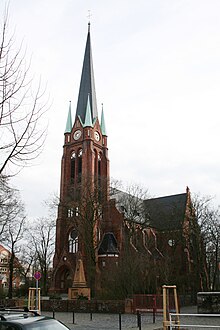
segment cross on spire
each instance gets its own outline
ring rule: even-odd
[[[88,16],[87,14],[88,22],[88,32],[90,32],[90,24],[92,13],[91,15],[91,10],[88,10]]]

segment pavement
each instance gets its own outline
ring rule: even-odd
[[[95,313],[91,315],[90,313],[74,313],[70,312],[66,313],[62,312],[56,312],[54,317],[62,322],[72,330],[113,330],[117,329],[122,330],[140,330],[163,330],[163,318],[162,314],[157,314],[155,320],[155,324],[151,313],[141,313],[141,328],[138,327],[137,320],[137,315],[133,314],[121,314],[121,316],[118,314],[109,314]],[[181,314],[196,314],[198,315],[192,316],[180,316],[180,324],[197,324],[197,327],[180,327],[180,329],[185,329],[189,330],[196,329],[203,329],[198,325],[206,325],[206,330],[210,329],[214,329],[207,325],[214,325],[216,329],[220,329],[220,314],[216,317],[212,317],[210,316],[206,317],[201,315],[197,314],[197,307],[195,306],[190,306],[181,308]],[[43,315],[53,316],[52,312],[42,312]],[[120,325],[120,316],[121,318],[121,328]]]

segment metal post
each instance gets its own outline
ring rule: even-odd
[[[157,308],[153,307],[153,323],[155,323],[155,319],[156,309]]]
[[[39,307],[38,309],[39,305],[38,299],[39,301],[38,292],[38,279],[36,279],[36,309],[38,312]]]
[[[139,318],[139,323],[138,321],[139,325],[139,330],[141,330],[141,314],[140,311],[138,316]]]
[[[75,324],[75,314],[73,310],[73,324]]]
[[[90,321],[92,321],[92,311],[90,311]]]
[[[139,314],[140,314],[139,310],[137,310],[137,327],[139,327]]]
[[[53,319],[55,319],[55,312],[53,308]]]
[[[123,329],[122,328],[121,319],[121,312],[119,312],[119,330]]]

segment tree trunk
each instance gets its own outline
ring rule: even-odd
[[[12,299],[13,291],[13,278],[14,264],[14,260],[15,256],[12,248],[12,251],[9,263],[9,282],[8,297],[10,299]]]

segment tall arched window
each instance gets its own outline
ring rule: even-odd
[[[82,149],[80,149],[78,153],[78,182],[81,182],[82,172]]]
[[[69,250],[70,253],[77,253],[78,251],[78,234],[76,230],[75,229],[70,232],[68,240]]]
[[[71,180],[73,183],[75,179],[75,175],[76,159],[76,154],[74,150],[71,155]]]
[[[98,157],[98,177],[102,176],[101,175],[101,155],[99,152]]]

